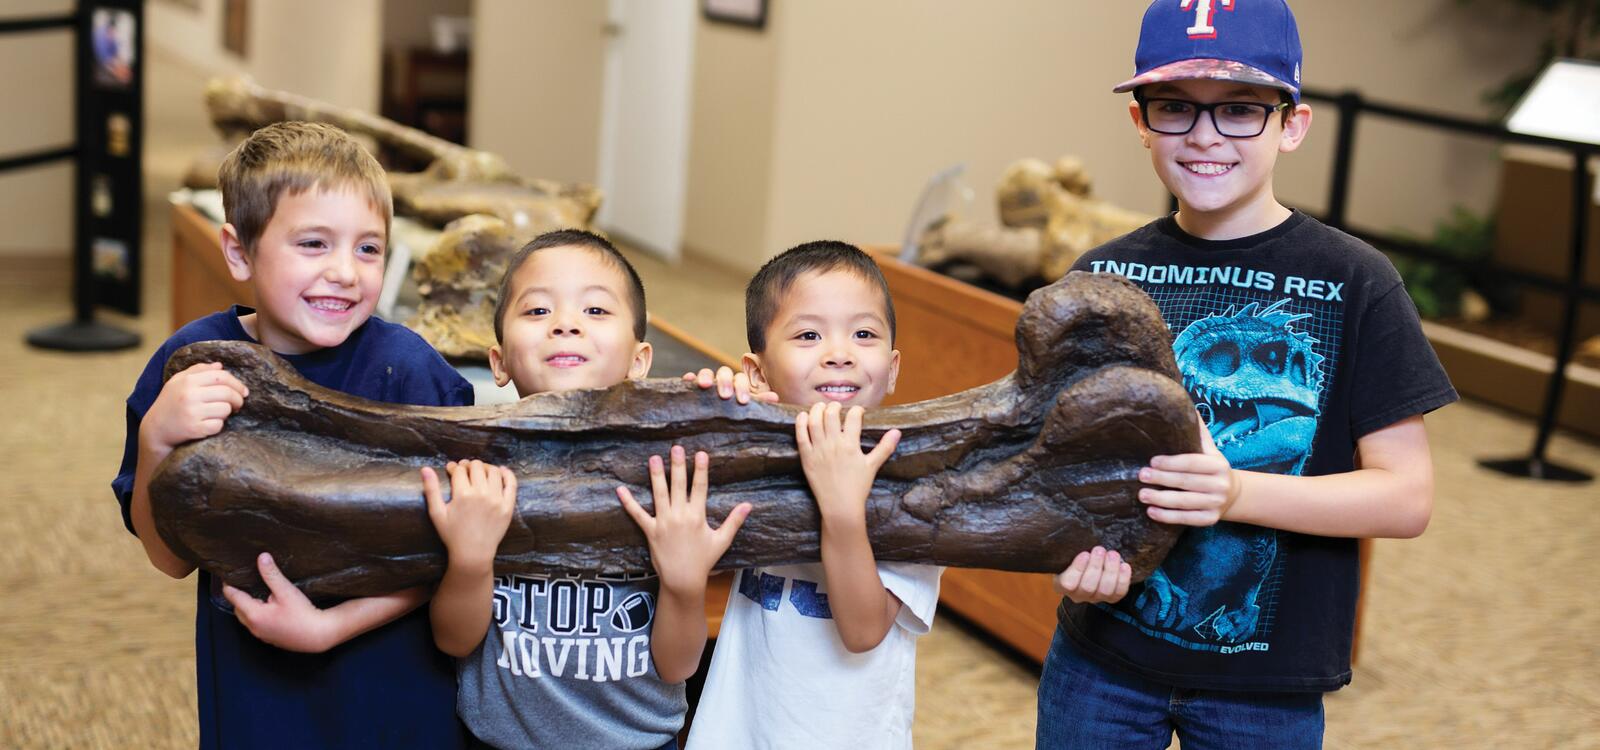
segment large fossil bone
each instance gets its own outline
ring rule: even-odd
[[[719,521],[737,502],[750,501],[755,508],[718,568],[817,560],[819,518],[800,469],[793,437],[794,407],[732,404],[676,381],[655,380],[604,389],[545,394],[502,406],[441,408],[391,406],[349,397],[310,384],[265,349],[238,342],[209,342],[186,347],[169,360],[168,374],[200,361],[220,361],[251,388],[249,397],[221,434],[180,447],[158,470],[151,483],[157,529],[173,551],[247,590],[261,592],[254,555],[270,550],[286,573],[314,598],[372,594],[433,580],[442,575],[444,555],[421,498],[418,467],[471,457],[512,466],[519,478],[518,510],[495,562],[500,573],[553,568],[616,573],[651,570],[645,539],[614,497],[620,483],[647,497],[647,458],[677,444],[712,454],[710,516]],[[1140,579],[1160,563],[1178,530],[1150,521],[1137,497],[1137,470],[1154,454],[1195,451],[1199,439],[1192,403],[1178,382],[1166,328],[1149,298],[1121,278],[1074,274],[1030,296],[1018,325],[1019,369],[999,381],[947,397],[869,412],[862,440],[869,445],[891,426],[904,431],[897,453],[880,472],[868,502],[869,530],[878,559],[1024,571],[1059,571],[1079,552],[1097,543],[1122,551]]]

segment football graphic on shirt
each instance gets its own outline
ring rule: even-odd
[[[613,627],[622,632],[631,632],[640,630],[648,626],[651,622],[654,602],[652,597],[649,593],[640,591],[627,596],[615,609],[612,613],[610,621]]]

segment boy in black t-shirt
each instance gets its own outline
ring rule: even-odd
[[[1391,264],[1371,247],[1277,202],[1271,181],[1277,156],[1298,149],[1312,123],[1311,107],[1299,103],[1300,45],[1294,18],[1282,0],[1156,0],[1144,15],[1133,78],[1114,90],[1134,93],[1128,110],[1161,180],[1178,199],[1178,212],[1085,254],[1074,270],[1125,275],[1152,296],[1171,330],[1178,368],[1202,418],[1203,453],[1156,457],[1141,473],[1141,497],[1155,520],[1193,526],[1149,579],[1130,588],[1127,567],[1112,551],[1085,553],[1057,578],[1067,598],[1041,680],[1037,740],[1040,748],[1166,748],[1175,730],[1185,748],[1321,747],[1322,693],[1347,685],[1358,571],[1357,537],[1415,537],[1426,527],[1432,507],[1432,467],[1422,415],[1457,399],[1421,329],[1416,311]]]

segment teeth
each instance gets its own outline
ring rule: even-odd
[[[349,309],[353,303],[349,301],[329,298],[318,298],[309,301],[310,306],[317,309],[333,311],[343,311]]]
[[[824,385],[817,388],[818,391],[826,393],[852,393],[857,391],[859,387],[851,386],[842,386]]]
[[[1192,162],[1184,165],[1189,171],[1203,175],[1218,175],[1231,170],[1231,165],[1212,163]]]

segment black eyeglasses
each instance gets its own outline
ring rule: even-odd
[[[1273,114],[1290,106],[1285,101],[1274,105],[1254,102],[1219,102],[1204,104],[1186,100],[1165,98],[1140,99],[1141,112],[1148,129],[1158,133],[1172,135],[1183,135],[1189,133],[1197,123],[1201,113],[1209,113],[1216,131],[1222,136],[1232,138],[1253,138],[1264,132],[1267,122]]]

